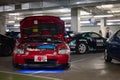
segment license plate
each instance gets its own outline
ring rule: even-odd
[[[102,43],[98,43],[97,46],[103,46],[103,44]]]
[[[100,40],[96,40],[97,46],[103,46],[103,40],[99,39]]]
[[[102,43],[104,41],[100,39],[101,40],[96,40],[96,42],[97,42],[100,43],[98,42]]]
[[[41,56],[37,55],[35,56],[34,57],[34,61],[37,62],[47,62],[47,56]]]

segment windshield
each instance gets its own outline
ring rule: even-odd
[[[22,28],[21,31],[22,35],[26,35],[30,36],[35,35],[53,35],[51,36],[56,35],[62,33],[62,29],[61,25],[57,24],[53,23],[55,24],[51,23],[43,23],[45,24],[41,24],[37,26],[33,26],[29,28]]]

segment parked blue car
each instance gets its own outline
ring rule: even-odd
[[[120,30],[118,31],[110,38],[109,39],[108,41],[107,39],[105,53],[104,54],[104,58],[106,62],[110,62],[113,60],[111,59],[119,60],[120,62]]]

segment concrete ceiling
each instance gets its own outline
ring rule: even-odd
[[[101,3],[116,3],[120,2],[120,0],[0,0],[0,6],[3,5],[14,4],[18,4],[32,2],[45,2],[43,1],[48,2],[56,2],[57,1],[58,2],[63,1],[72,2],[73,3],[74,2],[83,3],[87,2],[85,3],[89,2],[92,3],[96,2]]]
[[[14,4],[18,4],[30,2],[35,2],[42,1],[44,0],[0,0],[0,5],[5,5]]]
[[[63,6],[48,8],[47,10],[46,8],[40,9],[30,9],[22,11],[23,10],[18,10],[11,12],[8,13],[19,13],[19,15],[11,15],[13,16],[9,15],[7,17],[7,21],[18,20],[15,22],[19,22],[20,21],[15,18],[23,18],[27,16],[38,15],[50,15],[62,17],[64,16],[65,17],[70,17],[71,11],[70,11],[72,7],[78,7],[83,10],[87,12],[92,14],[93,15],[106,15],[110,14],[114,16],[113,17],[109,17],[107,18],[111,20],[118,19],[120,20],[120,0],[5,0],[0,0],[0,5],[5,5],[12,4],[19,5],[23,3],[32,2],[47,2],[51,4],[52,2],[52,5],[55,1],[55,3],[58,2],[57,4],[59,3],[61,6],[62,1],[64,2],[64,1],[68,4],[66,4],[67,6],[63,3],[65,7],[66,8],[68,8],[68,11],[66,10],[67,12],[59,10],[60,9],[57,9],[62,7],[63,9]],[[104,5],[112,5],[111,7],[105,8]],[[84,18],[84,16],[82,20],[88,20],[88,18]],[[68,23],[70,23],[70,20],[67,20]],[[116,12],[113,11],[117,10],[116,11]],[[119,22],[120,24],[120,21]]]

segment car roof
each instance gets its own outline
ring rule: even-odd
[[[79,35],[86,34],[94,33],[100,35],[98,33],[94,32],[78,32],[80,33],[76,33],[73,37],[75,37]]]

